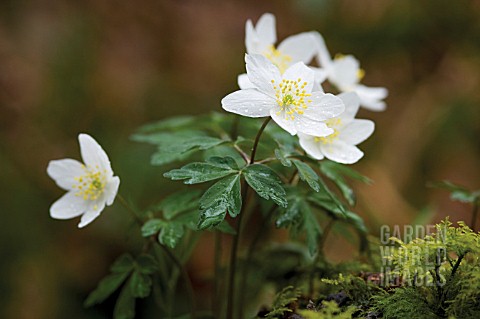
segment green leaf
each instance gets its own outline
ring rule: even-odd
[[[282,207],[286,207],[287,205],[286,194],[281,182],[281,181],[274,171],[267,166],[260,164],[254,164],[247,167],[244,171],[244,175],[247,182],[257,193],[261,197],[267,200],[271,199],[278,205]]]
[[[144,237],[148,237],[154,235],[162,229],[166,224],[166,222],[160,219],[153,219],[149,220],[143,225],[141,229],[142,235]]]
[[[176,129],[177,130],[183,127],[190,126],[195,123],[196,117],[192,116],[176,116],[178,117],[173,117],[163,120],[152,123],[147,124],[143,126],[138,129],[139,132],[146,133],[164,130]]]
[[[200,136],[205,136],[205,133],[203,131],[193,130],[177,130],[174,132],[157,132],[149,134],[135,134],[131,136],[132,141],[147,143],[157,145],[161,148],[162,147],[167,147],[171,145],[182,143],[192,138]]]
[[[167,246],[171,248],[174,248],[183,236],[185,232],[183,225],[179,223],[175,222],[170,222],[165,224],[162,228],[158,237],[159,242],[162,244]]]
[[[117,273],[113,273],[103,278],[99,283],[96,289],[90,293],[84,303],[84,307],[89,307],[102,302],[109,297],[112,293],[116,291],[129,275],[129,272],[119,272]]]
[[[193,152],[177,153],[168,153],[161,150],[159,150],[159,151],[153,154],[150,161],[150,164],[154,166],[159,166],[171,163],[177,161],[182,161],[188,158]]]
[[[349,211],[346,212],[347,222],[351,224],[358,230],[363,233],[368,233],[368,230],[363,220],[360,216],[353,212]]]
[[[198,226],[199,229],[204,229],[209,227],[218,225],[225,217],[227,210],[232,217],[236,216],[240,213],[242,202],[240,186],[240,175],[235,175],[225,178],[224,178],[213,185],[206,191],[200,200],[200,208],[201,214]]]
[[[111,272],[116,273],[122,273],[129,272],[133,269],[134,265],[134,258],[129,254],[124,254],[119,257],[116,260],[111,266],[110,268]]]
[[[157,208],[162,211],[165,218],[169,220],[173,218],[178,214],[184,212],[195,209],[197,208],[201,192],[198,190],[191,189],[178,192],[173,194],[165,198]]]
[[[236,235],[237,233],[235,229],[225,220],[224,220],[221,222],[213,228],[223,233],[229,234],[232,235]]]
[[[288,154],[283,148],[278,148],[274,151],[276,159],[280,160],[281,164],[286,167],[291,167],[292,163],[292,161],[291,160],[287,158]]]
[[[331,196],[330,196],[324,192],[319,192],[321,193],[310,194],[307,198],[308,201],[318,207],[323,209],[329,213],[332,218],[342,219],[346,218],[346,209],[340,204],[336,201],[332,200]]]
[[[152,280],[150,276],[146,274],[137,271],[133,272],[133,273],[129,282],[129,284],[131,291],[131,295],[136,298],[144,298],[150,295],[152,283]]]
[[[157,271],[158,271],[159,267],[158,263],[157,262],[153,256],[145,254],[141,254],[136,260],[137,265],[140,272],[144,274],[152,274]]]
[[[316,172],[307,164],[301,161],[296,159],[292,159],[293,164],[297,167],[299,174],[301,180],[307,182],[310,187],[317,192],[319,192],[320,188],[319,182],[319,178]]]
[[[282,210],[282,212],[276,221],[276,226],[279,227],[287,227],[291,225],[299,224],[301,222],[300,207],[300,203],[303,199],[296,197],[295,197],[290,200],[289,199],[289,204],[286,209]]]
[[[307,245],[310,255],[313,256],[317,252],[318,248],[318,238],[321,233],[321,229],[318,221],[309,206],[306,202],[302,201],[300,210],[303,214],[304,219],[303,222],[303,226],[305,233]]]
[[[329,161],[325,161],[320,163],[320,170],[331,180],[332,180],[341,192],[344,197],[351,206],[355,205],[356,199],[354,192],[350,186],[348,185],[343,177],[344,176],[359,180],[366,183],[371,183],[370,179],[367,178],[350,168],[345,165],[340,164]]]
[[[465,203],[469,203],[473,204],[476,203],[480,204],[480,190],[471,191],[459,185],[453,183],[449,181],[441,181],[443,182],[431,183],[429,184],[430,186],[449,190],[451,192],[450,196],[451,200],[458,201]]]
[[[184,153],[191,150],[206,150],[210,148],[226,142],[226,141],[221,139],[207,136],[198,136],[187,139],[181,143],[176,143],[165,146],[160,149],[160,151],[168,153]]]
[[[187,184],[191,184],[202,183],[208,181],[213,180],[227,176],[236,172],[236,170],[229,165],[233,165],[232,161],[235,162],[232,158],[224,158],[222,162],[219,157],[210,158],[207,162],[196,162],[188,164],[179,169],[175,169],[168,172],[164,174],[164,176],[173,180],[185,180],[184,183]]]
[[[135,315],[135,299],[132,294],[130,284],[126,284],[123,288],[115,305],[114,312],[114,319],[134,319]],[[130,279],[129,283],[132,281]]]

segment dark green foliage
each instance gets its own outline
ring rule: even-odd
[[[425,298],[418,290],[411,287],[407,287],[403,288],[398,288],[391,294],[381,294],[374,297],[375,309],[383,314],[383,318],[388,319],[410,318],[413,319],[435,319],[439,318],[432,310],[429,306]]]
[[[448,190],[451,192],[450,197],[452,200],[459,201],[465,203],[480,205],[480,190],[471,191],[461,186],[455,184],[449,181],[443,181],[441,182],[433,183],[429,184],[434,187],[443,188]]]
[[[319,178],[316,172],[307,164],[299,160],[293,159],[292,160],[293,163],[296,167],[301,180],[306,182],[311,188],[317,192],[319,192],[320,189]]]
[[[286,194],[281,181],[275,172],[266,165],[258,164],[254,164],[247,167],[243,172],[244,175],[247,182],[257,193],[261,197],[267,200],[271,199],[273,201],[278,205],[282,207],[286,207],[287,205]]]
[[[205,162],[196,162],[188,164],[179,169],[172,170],[164,174],[164,176],[173,180],[185,180],[184,184],[193,184],[200,183],[221,178],[234,173],[238,171],[238,168],[234,159],[230,157],[221,158],[219,157],[211,157]]]
[[[298,297],[300,296],[300,292],[292,286],[290,286],[283,289],[276,295],[272,307],[271,311],[265,314],[264,318],[271,318],[269,319],[278,318],[283,318],[284,314],[288,313],[293,311],[289,305],[297,301]]]
[[[236,216],[240,213],[242,202],[240,184],[240,175],[234,175],[222,179],[209,188],[202,197],[200,201],[200,219],[198,225],[198,229],[203,229],[217,225],[224,220],[227,210],[232,217]]]

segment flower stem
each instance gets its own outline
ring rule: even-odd
[[[316,255],[312,264],[312,267],[309,279],[309,294],[310,298],[313,298],[314,291],[315,289],[315,285],[314,283],[316,266],[320,258],[320,257],[324,256],[324,251],[323,251],[326,240],[327,237],[330,232],[335,221],[333,218],[328,221],[322,236],[318,244],[318,251]]]
[[[237,225],[236,229],[237,233],[233,238],[233,239],[230,257],[230,268],[228,281],[227,302],[227,308],[226,319],[234,319],[235,293],[235,278],[237,263],[237,258],[238,250],[242,228],[242,223],[244,212],[244,207],[247,205],[242,205],[241,211],[238,217]],[[252,145],[250,160],[249,165],[252,165],[255,161],[255,157],[261,135],[271,119],[271,117],[267,117],[267,119],[263,123],[256,135],[253,146]],[[246,199],[248,194],[249,187],[246,182],[245,185],[242,196],[242,199]]]
[[[171,252],[169,248],[163,245],[159,244],[160,247],[172,261],[174,263],[181,273],[184,280],[187,291],[187,292],[189,296],[191,307],[191,318],[195,318],[196,305],[194,292],[190,278],[185,268],[177,257]]]
[[[136,212],[128,203],[120,194],[117,194],[117,197],[124,208],[128,211],[137,223],[141,226],[143,225],[143,222]]]

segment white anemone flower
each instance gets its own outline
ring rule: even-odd
[[[85,165],[74,159],[68,159],[54,160],[50,161],[47,170],[48,175],[54,180],[59,187],[68,192],[50,206],[50,217],[57,219],[70,219],[82,215],[80,223],[78,225],[79,228],[86,226],[99,216],[105,205],[110,206],[113,202],[117,193],[120,181],[119,177],[114,176],[108,156],[99,144],[90,136],[86,134],[79,134],[78,138],[80,146],[81,155]]]
[[[354,119],[359,107],[359,99],[357,94],[352,91],[347,93],[342,93],[338,96],[345,102],[345,112],[338,117],[326,121],[327,126],[334,130],[334,133],[325,137],[315,136],[298,133],[300,146],[305,150],[307,154],[316,159],[321,160],[325,157],[333,161],[344,164],[353,164],[362,158],[364,153],[355,146],[367,139],[374,132],[374,122],[363,119]]]
[[[275,15],[268,13],[264,13],[259,19],[255,27],[250,19],[246,23],[246,30],[245,43],[247,54],[258,54],[263,55],[279,68],[281,73],[285,72],[290,66],[298,62],[302,62],[308,64],[313,58],[317,51],[314,32],[306,32],[287,37],[275,48],[275,44],[277,40],[276,31],[276,24]],[[238,84],[241,89],[253,87],[246,74],[241,74],[238,78]]]
[[[333,129],[329,128],[323,121],[337,116],[343,112],[345,107],[341,99],[331,94],[326,94],[320,91],[313,92],[314,80],[314,72],[303,63],[299,62],[290,67],[282,74],[277,67],[262,55],[246,55],[246,63],[247,75],[254,88],[239,90],[228,95],[222,99],[222,106],[226,111],[253,118],[270,116],[277,124],[294,136],[298,132],[318,136],[326,136],[333,133]]]
[[[388,90],[383,87],[369,87],[359,84],[365,73],[360,67],[359,61],[353,55],[337,55],[332,59],[323,38],[319,33],[315,33],[316,42],[318,47],[318,53],[317,60],[323,69],[316,69],[316,78],[326,78],[342,92],[348,92],[352,91],[357,93],[359,97],[361,106],[372,111],[384,111],[386,107],[384,100],[388,94]]]

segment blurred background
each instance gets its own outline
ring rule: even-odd
[[[93,135],[109,154],[115,173],[121,177],[120,192],[143,208],[170,191],[162,175],[165,169],[148,165],[153,148],[129,141],[129,135],[140,125],[173,115],[198,114],[220,109],[220,98],[237,89],[236,76],[244,70],[244,26],[247,19],[255,21],[266,11],[276,14],[278,38],[305,31],[316,30],[323,34],[331,53],[355,54],[366,73],[363,83],[370,86],[386,86],[390,91],[385,112],[377,113],[361,110],[359,117],[376,121],[376,133],[361,146],[367,155],[354,167],[375,181],[371,186],[356,185],[359,201],[356,209],[366,220],[373,234],[377,233],[381,224],[433,223],[449,215],[452,220],[470,220],[470,206],[450,202],[446,191],[426,187],[427,182],[447,179],[473,189],[480,187],[480,1],[451,0],[379,0],[213,1],[166,0],[120,1],[1,0],[0,5],[0,210],[0,318],[111,318],[111,304],[83,310],[83,300],[107,272],[110,262],[123,251],[137,247],[128,213],[117,203],[103,212],[102,216],[86,229],[77,229],[78,220],[62,221],[49,219],[49,206],[63,193],[46,174],[48,160],[67,157],[80,159],[77,137],[81,131]],[[207,246],[202,258],[195,258],[188,266],[194,276],[210,266],[206,256],[211,253]],[[335,248],[335,237],[329,246]]]

